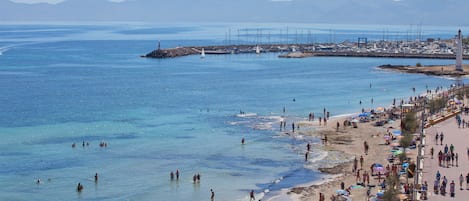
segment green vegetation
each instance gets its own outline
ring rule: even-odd
[[[428,104],[430,114],[434,114],[444,108],[445,108],[447,103],[448,99],[447,97],[444,97],[440,98],[432,99],[428,102],[427,106]]]
[[[394,176],[390,176],[386,178],[386,184],[387,186],[386,191],[385,191],[383,196],[383,200],[388,201],[398,201],[401,200],[397,197],[399,193],[399,190],[396,188],[399,188],[399,181],[398,177]]]
[[[402,126],[402,132],[405,138],[407,134],[409,134],[411,135],[416,132],[416,131],[418,127],[418,123],[416,117],[416,112],[408,112],[407,114],[406,112],[405,118],[401,121],[403,121]]]
[[[407,158],[406,153],[406,149],[412,144],[413,138],[413,133],[415,133],[418,127],[418,123],[416,117],[416,113],[414,112],[410,112],[406,114],[405,119],[403,119],[402,128],[401,127],[403,137],[399,140],[400,145],[403,149],[403,154],[399,155],[399,159],[401,163],[405,161]]]
[[[422,67],[423,66],[419,61],[417,64],[416,62],[416,67]]]

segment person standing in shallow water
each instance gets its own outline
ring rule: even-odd
[[[215,199],[215,194],[213,190],[214,189],[210,189],[211,193],[211,201],[214,201]]]
[[[250,195],[250,201],[255,201],[254,190],[251,190]]]
[[[81,183],[78,183],[77,187],[77,191],[80,192],[82,191],[84,187],[83,186]]]

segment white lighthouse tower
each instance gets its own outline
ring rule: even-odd
[[[456,71],[463,71],[462,65],[463,55],[463,50],[464,52],[462,45],[462,37],[461,30],[459,30],[458,33],[456,40],[457,49],[456,50]]]

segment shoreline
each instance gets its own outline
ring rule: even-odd
[[[363,170],[368,170],[373,163],[388,164],[387,158],[390,154],[391,146],[385,144],[384,134],[395,129],[400,129],[400,123],[401,119],[397,119],[393,122],[379,127],[372,125],[374,121],[358,124],[358,128],[346,127],[344,128],[341,124],[338,131],[336,131],[335,122],[340,122],[358,114],[337,115],[338,118],[332,118],[327,122],[331,122],[325,127],[317,127],[318,125],[313,123],[317,130],[303,133],[303,134],[322,138],[326,133],[331,142],[323,146],[323,150],[330,152],[335,150],[345,156],[357,157],[364,156],[364,161]],[[331,196],[335,194],[336,190],[340,188],[340,183],[344,182],[346,188],[357,183],[355,174],[352,170],[353,164],[353,158],[349,161],[341,162],[334,166],[329,168],[317,168],[323,175],[322,180],[313,181],[282,190],[283,196],[281,200],[302,201],[317,201],[319,198],[319,193],[323,193],[327,201]],[[352,188],[351,193],[349,197],[354,200],[368,200],[366,188]],[[370,184],[377,186],[370,189],[373,196],[379,191],[377,176],[370,175]],[[407,149],[407,155],[413,161],[417,161],[417,149]],[[363,143],[366,140],[370,146],[368,155],[364,154]],[[443,93],[451,91],[453,89],[446,89]],[[274,197],[268,201],[278,201]],[[429,117],[431,123],[433,117]]]
[[[383,148],[390,149],[388,145],[384,147],[384,140],[382,137],[389,127],[396,128],[400,125],[400,120],[395,121],[391,124],[386,124],[377,128],[373,125],[374,121],[363,123],[358,123],[358,128],[348,127],[344,128],[342,122],[347,119],[357,116],[360,113],[342,114],[330,117],[327,126],[319,126],[318,120],[312,121],[303,120],[305,121],[296,122],[310,128],[301,130],[295,134],[288,132],[288,135],[301,135],[322,138],[327,135],[328,137],[328,143],[322,146],[322,150],[328,152],[328,156],[313,163],[321,163],[322,161],[329,160],[328,165],[334,164],[334,159],[328,159],[329,153],[333,152],[337,153],[343,158],[347,158],[348,160],[341,160],[333,165],[328,167],[321,165],[316,170],[322,174],[319,180],[312,181],[287,188],[279,190],[277,195],[267,198],[268,201],[286,200],[297,201],[303,201],[318,200],[319,192],[323,192],[327,201],[333,195],[336,189],[340,189],[340,182],[344,180],[345,186],[355,185],[355,173],[352,172],[353,158],[356,157],[364,156],[365,160],[363,170],[369,170],[370,165],[375,162],[385,164],[387,155],[389,155],[387,151],[382,151]],[[366,188],[353,189],[350,198],[357,200],[364,200],[366,197]],[[369,154],[365,156],[362,146],[364,139],[370,144]],[[336,130],[336,123],[340,121],[340,127],[338,133]],[[376,194],[378,188],[372,188],[372,194]],[[371,177],[371,183],[377,185],[373,177]]]

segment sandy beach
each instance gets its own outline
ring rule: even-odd
[[[469,195],[469,188],[466,190],[466,177],[469,173],[462,171],[468,169],[469,165],[466,154],[467,143],[461,139],[468,133],[469,128],[458,128],[455,118],[451,117],[425,130],[426,134],[426,144],[424,147],[425,155],[423,171],[423,181],[427,181],[429,186],[428,196],[429,200],[444,200],[451,199],[448,194],[445,196],[438,195],[432,192],[435,175],[437,171],[448,178],[450,183],[453,179],[459,188],[459,175],[463,173],[464,179],[463,190],[458,190],[457,197],[461,198]],[[338,132],[336,129],[336,122],[342,122],[351,117],[343,117],[335,119],[331,119],[326,126],[319,126],[317,122],[313,124],[320,128],[316,131],[302,131],[301,134],[316,136],[321,138],[328,137],[328,142],[323,146],[324,150],[331,151],[338,151],[352,159],[356,157],[364,156],[364,161],[363,170],[370,171],[370,168],[373,163],[379,163],[385,166],[390,163],[386,160],[390,153],[392,147],[385,144],[384,134],[393,130],[399,130],[400,119],[380,127],[374,126],[375,121],[364,123],[358,123],[358,128],[346,127],[344,128],[341,123]],[[315,184],[308,184],[292,188],[287,193],[290,199],[296,201],[314,201],[319,200],[319,193],[325,194],[325,200],[331,200],[331,196],[336,194],[336,190],[341,188],[340,183],[344,182],[346,188],[350,186],[356,186],[357,182],[355,173],[352,171],[353,161],[343,163],[331,168],[320,168],[321,172],[330,174],[330,178]],[[437,154],[439,150],[443,150],[444,144],[453,144],[460,158],[458,166],[455,165],[448,168],[439,166],[438,161]],[[353,200],[368,200],[367,192],[367,188],[351,188],[351,193],[349,197]],[[371,189],[370,194],[375,196],[379,188],[377,176],[372,176],[370,179],[370,185],[377,185]],[[446,135],[443,145],[436,145],[434,138],[436,132],[444,132]],[[416,162],[417,149],[408,149],[407,153],[413,162]],[[363,144],[365,140],[369,145],[369,153],[365,155]],[[435,156],[431,160],[430,151],[431,146],[435,148]],[[462,115],[463,119],[469,120],[468,116]],[[467,99],[463,103],[468,104]],[[412,184],[414,179],[409,180]],[[404,182],[401,176],[401,183]],[[449,186],[447,190],[449,193]]]
[[[388,164],[386,159],[390,152],[391,146],[385,145],[384,134],[389,130],[399,127],[400,121],[396,121],[391,124],[387,124],[379,127],[374,126],[375,121],[363,123],[358,123],[357,129],[350,126],[343,128],[343,121],[350,117],[342,117],[329,120],[327,126],[320,126],[315,121],[314,125],[320,128],[316,131],[300,131],[301,134],[317,136],[323,138],[327,136],[328,140],[323,149],[329,151],[336,151],[340,152],[350,159],[350,161],[330,168],[320,168],[321,172],[331,174],[329,178],[333,178],[316,184],[311,184],[300,186],[293,188],[287,193],[293,201],[302,201],[319,200],[319,192],[324,193],[326,200],[330,200],[331,195],[335,195],[335,191],[340,188],[340,183],[344,182],[346,188],[357,183],[356,178],[356,173],[352,172],[353,158],[356,157],[358,161],[361,155],[364,159],[364,164],[360,174],[365,170],[369,172],[370,168],[373,163]],[[366,194],[367,188],[353,188],[350,197],[354,200],[366,200],[367,196]],[[378,181],[377,176],[371,176],[370,181],[370,185],[377,185]],[[363,144],[365,140],[369,145],[369,150],[366,156]],[[376,194],[379,187],[375,187],[371,189],[371,194]],[[339,121],[340,125],[338,132],[336,126]],[[360,170],[360,163],[358,167]]]

